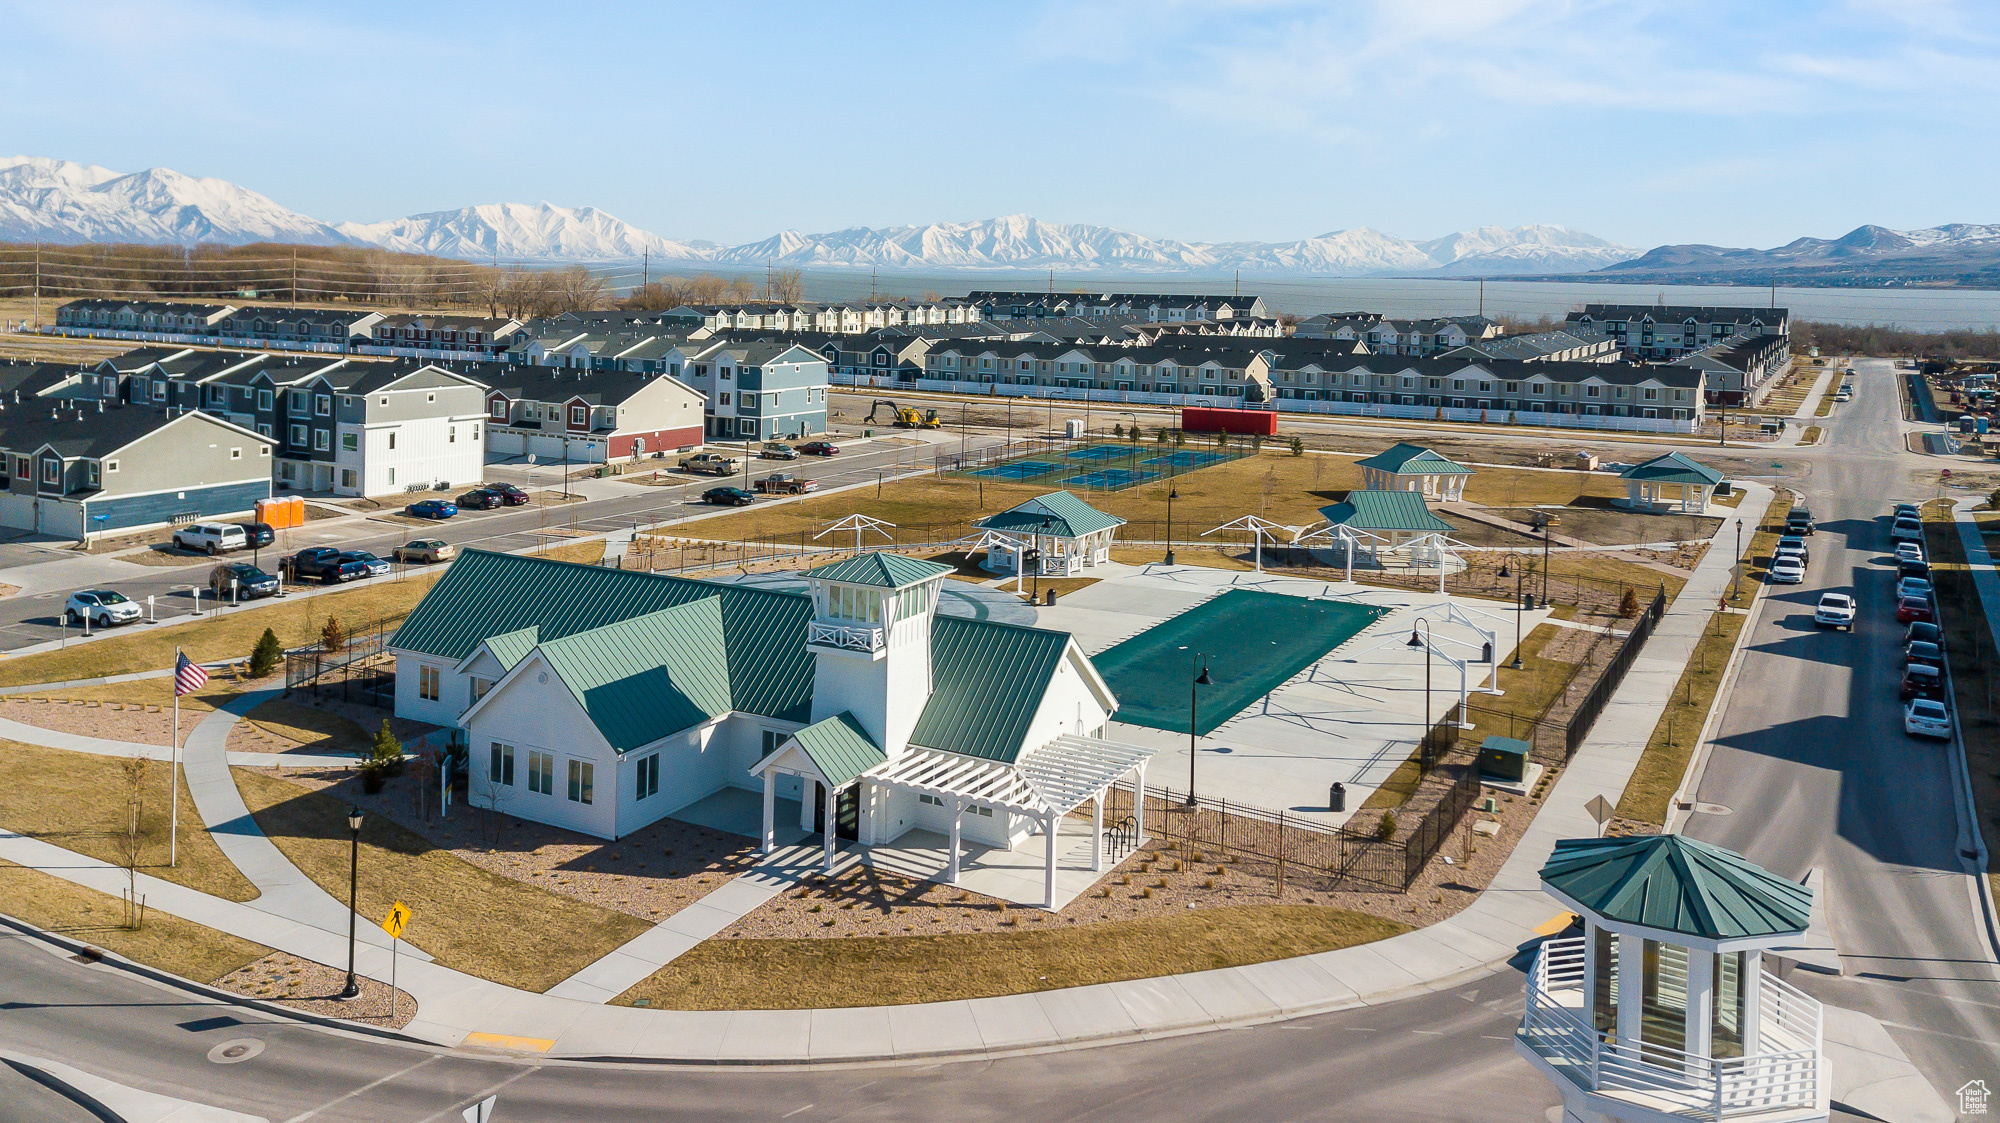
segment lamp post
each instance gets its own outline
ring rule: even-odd
[[[1518,671],[1524,668],[1521,655],[1522,633],[1522,616],[1524,612],[1523,595],[1523,586],[1525,571],[1518,573],[1510,573],[1508,562],[1504,559],[1497,575],[1503,579],[1513,575],[1517,583],[1517,594],[1515,603],[1517,631],[1517,637],[1510,669]]]
[[[1732,568],[1732,588],[1730,600],[1735,601],[1740,598],[1740,577],[1743,566],[1741,543],[1742,522],[1739,517],[1735,522],[1736,560]]]
[[[351,834],[349,955],[349,962],[345,985],[338,997],[344,1000],[356,998],[360,993],[355,971],[356,907],[356,890],[358,882],[358,835],[364,818],[358,806],[351,808],[346,820]]]
[[[1544,541],[1544,554],[1542,570],[1542,581],[1541,600],[1546,605],[1548,601],[1548,572],[1550,556],[1550,535],[1548,515],[1538,512],[1534,516],[1533,528],[1541,530]]]
[[[1176,563],[1173,549],[1172,528],[1172,507],[1174,500],[1178,498],[1177,489],[1170,487],[1167,508],[1167,525],[1166,529],[1167,547],[1164,557],[1164,564],[1170,566]]]
[[[1420,757],[1426,772],[1433,763],[1432,756],[1432,737],[1433,727],[1430,713],[1431,697],[1431,645],[1429,641],[1429,621],[1419,618],[1413,626],[1412,634],[1407,645],[1413,648],[1420,647],[1425,650],[1425,700],[1422,718],[1423,732],[1420,744]]]
[[[1196,747],[1198,703],[1198,687],[1212,684],[1205,657],[1196,654],[1197,673],[1193,676],[1190,689],[1190,715],[1189,788],[1185,806],[1191,810],[1197,806],[1195,787]]]

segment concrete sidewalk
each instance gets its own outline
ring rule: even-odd
[[[405,961],[399,982],[419,1001],[419,1015],[404,1032],[442,1045],[490,1044],[554,1057],[650,1059],[695,1063],[807,1063],[1008,1052],[1167,1034],[1289,1018],[1347,1007],[1391,1002],[1417,993],[1455,986],[1503,967],[1559,908],[1540,891],[1538,870],[1558,839],[1591,835],[1597,827],[1583,807],[1595,795],[1618,799],[1720,597],[1727,591],[1733,559],[1727,549],[1713,548],[1705,556],[1492,884],[1470,907],[1445,922],[1376,943],[1284,960],[1196,973],[993,998],[899,1006],[824,1010],[672,1011],[604,1006],[597,998],[655,957],[651,953],[598,978],[577,978],[577,998],[518,991],[427,963]],[[345,941],[316,927],[145,878],[150,905],[322,963],[345,964]],[[0,856],[116,894],[124,871],[27,838],[0,836]],[[1748,526],[1758,525],[1772,495],[1768,488],[1752,484],[1736,514]],[[358,967],[373,978],[387,977],[387,949],[366,947]],[[1734,540],[1728,519],[1714,537],[1718,546]]]

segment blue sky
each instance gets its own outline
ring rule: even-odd
[[[1635,245],[1696,241],[1771,246],[1801,235],[1835,236],[1865,222],[1905,228],[1949,222],[2000,222],[1994,106],[2000,104],[2000,5],[1924,0],[1824,3],[1609,0],[1405,0],[1344,4],[1222,3],[549,4],[152,2],[0,3],[0,149],[135,170],[154,165],[235,181],[320,219],[369,221],[493,200],[596,206],[667,237],[744,241],[774,233],[973,219],[1018,212],[1192,240],[1291,239],[1359,225],[1417,239],[1484,224],[1557,223]]]

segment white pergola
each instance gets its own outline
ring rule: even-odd
[[[1302,528],[1273,522],[1256,515],[1247,515],[1202,533],[1202,537],[1229,531],[1250,532],[1253,536],[1253,570],[1261,574],[1261,545],[1266,536],[1276,537],[1275,532],[1283,531],[1295,543]]]
[[[1327,524],[1295,535],[1291,544],[1310,549],[1331,548],[1337,543],[1342,547],[1346,566],[1345,581],[1353,581],[1353,559],[1355,550],[1362,547],[1362,539],[1368,539],[1366,547],[1372,563],[1377,560],[1377,549],[1390,541],[1384,537],[1342,525]]]
[[[866,532],[878,533],[883,539],[893,541],[893,537],[881,528],[895,529],[896,524],[857,513],[845,517],[829,525],[813,536],[815,541],[828,534],[840,531],[852,531],[855,536],[854,550],[858,553],[863,549],[863,537]]]
[[[1093,804],[1092,871],[1101,871],[1103,862],[1103,795],[1119,781],[1131,780],[1138,832],[1143,837],[1144,776],[1146,764],[1156,750],[1089,737],[1064,734],[1011,764],[918,747],[861,775],[861,779],[886,787],[932,797],[951,809],[950,846],[945,881],[958,884],[961,860],[961,819],[967,807],[982,806],[1037,819],[1045,833],[1045,907],[1054,908],[1060,821],[1087,801]]]
[[[1464,559],[1459,550],[1469,548],[1468,544],[1462,543],[1441,532],[1432,532],[1417,536],[1391,546],[1386,552],[1391,554],[1402,553],[1406,555],[1413,566],[1421,565],[1428,558],[1434,561],[1438,577],[1438,593],[1444,595],[1447,570],[1445,562],[1448,557],[1464,566]]]
[[[966,554],[968,558],[975,553],[997,549],[1011,551],[1014,555],[1013,571],[1016,581],[1015,592],[1020,593],[1026,576],[1023,559],[1029,543],[1026,538],[1000,531],[984,530],[975,535],[971,535],[946,543],[949,549]]]

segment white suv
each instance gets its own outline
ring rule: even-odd
[[[1904,727],[1907,735],[1949,740],[1952,735],[1951,719],[1948,711],[1942,703],[1931,699],[1917,698],[1906,704],[1904,712]]]
[[[236,524],[204,522],[191,524],[175,530],[172,536],[172,544],[178,548],[215,555],[221,552],[247,548],[248,540],[246,532],[242,526]]]
[[[67,599],[64,609],[65,617],[74,626],[80,626],[87,618],[94,627],[105,628],[138,621],[142,615],[139,605],[116,591],[97,589],[77,591]]]
[[[1831,627],[1852,632],[1856,615],[1856,603],[1853,597],[1847,594],[1830,592],[1822,595],[1814,612],[1815,627]]]

